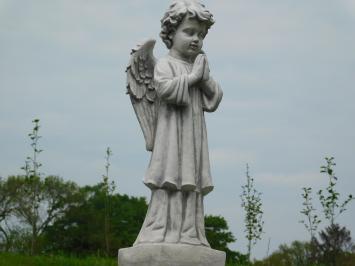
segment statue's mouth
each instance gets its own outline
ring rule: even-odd
[[[199,46],[198,48],[198,45],[194,44],[190,44],[190,48],[194,50],[198,50]]]

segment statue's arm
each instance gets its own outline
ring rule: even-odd
[[[187,74],[179,75],[177,76],[173,73],[175,72],[168,62],[164,61],[163,62],[159,61],[156,65],[154,71],[154,79],[155,87],[158,97],[162,100],[172,104],[183,106],[189,104],[189,78]]]
[[[211,112],[215,111],[218,107],[220,102],[221,102],[223,96],[223,92],[219,84],[210,77],[209,79],[201,84],[202,96],[202,104],[204,111]]]

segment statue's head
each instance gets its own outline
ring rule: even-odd
[[[203,4],[196,0],[177,0],[172,3],[162,19],[161,20],[161,31],[160,36],[169,50],[173,44],[173,40],[175,33],[180,25],[187,16],[191,19],[195,19],[204,24],[207,31],[214,23],[213,15],[207,10]]]

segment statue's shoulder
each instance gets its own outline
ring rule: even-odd
[[[164,72],[166,71],[171,72],[175,72],[174,69],[181,68],[179,67],[184,66],[190,64],[186,62],[175,58],[168,54],[169,55],[166,55],[157,60],[155,67],[157,69]]]
[[[174,67],[174,63],[170,56],[169,55],[165,55],[157,60],[155,67],[155,75],[157,75],[159,73],[170,73]]]
[[[171,64],[172,62],[171,57],[168,55],[166,55],[162,57],[157,60],[156,66],[158,65],[162,66]]]

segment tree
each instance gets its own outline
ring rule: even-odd
[[[261,261],[258,261],[253,264],[256,266],[316,266],[316,264],[312,264],[309,260],[311,252],[311,247],[309,242],[294,241],[289,246],[285,244],[280,245],[278,249],[269,256]]]
[[[46,228],[63,214],[65,210],[75,203],[74,197],[78,188],[73,182],[65,181],[59,177],[53,176],[49,176],[42,180],[37,176],[17,176],[15,177],[11,177],[17,185],[17,192],[14,198],[15,204],[14,213],[21,223],[27,227],[31,233],[31,245],[30,254],[32,255],[36,253],[38,249],[38,239]]]
[[[350,231],[343,227],[337,224],[332,224],[324,230],[319,233],[320,240],[315,239],[313,243],[317,251],[317,258],[318,262],[328,266],[346,265],[350,261],[349,258],[350,253],[353,251],[354,247],[351,237]],[[355,260],[352,260],[354,264]]]
[[[0,246],[2,245],[6,251],[8,251],[10,247],[10,234],[9,229],[7,225],[7,221],[8,219],[12,214],[14,210],[14,204],[13,197],[16,193],[17,188],[16,185],[11,178],[6,180],[3,180],[0,176]]]
[[[206,236],[211,248],[222,251],[226,252],[226,264],[232,264],[243,265],[247,264],[247,256],[229,249],[228,244],[235,242],[236,240],[232,233],[229,229],[228,225],[225,219],[221,216],[205,215],[205,224]]]
[[[315,262],[316,260],[316,249],[315,249],[313,244],[315,240],[315,235],[317,231],[318,227],[318,226],[321,222],[321,221],[316,213],[316,209],[313,207],[312,198],[312,189],[313,188],[309,187],[308,188],[304,187],[303,190],[302,196],[304,200],[303,204],[303,208],[300,213],[307,217],[306,218],[305,220],[301,220],[300,222],[303,223],[307,231],[309,232],[310,236],[310,244],[308,249],[309,253],[308,256],[304,256],[304,260],[306,261],[306,264],[310,264]]]
[[[326,219],[330,221],[330,226],[334,225],[335,219],[346,210],[347,205],[354,199],[352,195],[348,195],[346,200],[341,203],[339,201],[339,194],[336,190],[336,183],[338,179],[335,175],[333,167],[337,164],[334,163],[334,157],[325,157],[327,165],[321,166],[321,172],[327,175],[329,180],[328,185],[324,193],[322,189],[318,191],[319,199],[322,206],[324,215]]]
[[[103,192],[103,182],[93,186],[86,186],[81,188],[77,199],[77,203],[66,210],[64,214],[45,230],[45,235],[47,251],[52,253],[61,252],[73,255],[102,255],[117,256],[117,249],[125,247],[132,246],[138,234],[144,220],[147,209],[147,205],[144,198],[130,197],[126,195],[120,195],[116,193],[109,195],[109,201],[111,202],[112,210],[110,224],[110,249],[108,253],[106,243],[103,224],[105,220],[105,195]]]
[[[353,200],[353,196],[350,194],[341,204],[340,199],[340,194],[336,190],[336,186],[338,179],[335,175],[334,170],[335,163],[334,162],[334,157],[325,157],[326,165],[321,166],[320,172],[328,176],[328,185],[325,191],[319,189],[318,194],[319,198],[325,218],[329,221],[329,225],[326,229],[326,231],[321,231],[320,236],[322,240],[332,239],[339,244],[339,242],[334,240],[337,237],[345,236],[345,231],[339,229],[339,225],[335,225],[336,218],[345,211],[348,204]],[[304,200],[303,204],[303,208],[301,212],[307,219],[301,221],[311,235],[310,247],[311,253],[310,262],[319,262],[319,257],[323,258],[327,257],[327,260],[335,259],[337,254],[334,251],[335,247],[326,242],[322,245],[318,242],[315,234],[321,221],[315,212],[316,210],[313,206],[311,194],[312,194],[312,188],[308,187],[309,188],[303,188],[303,192],[302,196]],[[331,247],[331,249],[325,247]]]
[[[212,248],[219,250],[223,250],[227,248],[229,243],[233,243],[236,240],[233,235],[229,230],[229,228],[226,221],[222,216],[218,216],[206,215],[205,218],[205,224],[206,236]]]
[[[110,236],[112,213],[112,207],[111,196],[113,193],[115,189],[115,185],[114,181],[109,182],[110,157],[112,156],[112,152],[109,146],[108,148],[107,146],[105,160],[106,160],[105,169],[105,173],[103,176],[102,187],[105,199],[104,214],[104,232],[105,236],[106,254],[108,255],[110,252]]]
[[[206,236],[209,243],[213,249],[224,251],[226,252],[227,262],[236,262],[237,260],[238,253],[233,251],[228,248],[228,244],[232,243],[236,240],[233,235],[229,230],[226,220],[222,216],[218,216],[206,215],[205,218],[205,224]]]
[[[38,157],[41,152],[43,152],[43,150],[39,148],[39,140],[42,136],[39,135],[40,123],[39,125],[40,120],[35,118],[32,122],[34,125],[31,132],[27,135],[30,137],[32,150],[33,154],[31,158],[31,156],[27,156],[25,162],[25,166],[24,166],[20,168],[24,170],[27,177],[34,177],[39,176],[42,174],[38,171],[42,165],[38,160]]]
[[[35,119],[31,122],[34,124],[32,130],[28,135],[30,139],[33,154],[25,159],[25,166],[21,168],[25,171],[25,176],[16,176],[10,178],[16,185],[17,191],[12,197],[15,204],[14,213],[21,223],[25,225],[30,232],[31,237],[30,252],[31,256],[37,252],[38,239],[46,227],[62,214],[65,209],[71,204],[72,195],[77,188],[75,184],[71,182],[64,182],[61,178],[54,176],[47,176],[43,181],[41,177],[40,168],[42,165],[38,160],[38,156],[43,150],[39,148],[39,141],[41,137],[39,134],[40,124],[40,119]]]
[[[261,235],[263,232],[263,225],[264,223],[262,219],[263,213],[262,209],[261,194],[254,187],[254,180],[249,174],[249,168],[248,163],[246,167],[246,172],[247,184],[241,187],[243,191],[241,196],[242,202],[242,206],[245,212],[245,227],[246,237],[248,241],[247,248],[247,253],[249,262],[250,260],[252,246],[256,244],[257,240],[261,240]]]
[[[39,126],[40,119],[35,119],[31,122],[34,124],[32,131],[28,135],[31,141],[31,145],[33,154],[34,155],[26,157],[25,164],[22,168],[25,172],[26,177],[24,179],[18,178],[16,181],[22,186],[19,186],[20,195],[16,195],[17,204],[16,213],[17,217],[21,218],[22,222],[26,223],[30,226],[32,233],[31,232],[32,237],[31,242],[30,254],[33,255],[35,251],[35,247],[38,235],[38,230],[37,225],[40,215],[39,211],[41,198],[40,191],[41,190],[40,183],[40,174],[39,169],[42,165],[38,160],[39,154],[43,151],[39,147],[39,140],[41,137],[39,133],[40,124]]]
[[[319,225],[321,221],[318,216],[315,212],[317,210],[313,207],[312,198],[312,189],[313,188],[309,187],[308,188],[304,187],[303,190],[302,196],[304,200],[303,204],[303,208],[300,213],[306,216],[306,220],[302,220],[299,222],[303,223],[306,229],[310,234],[311,240],[315,237],[315,233],[317,232],[318,225]]]

